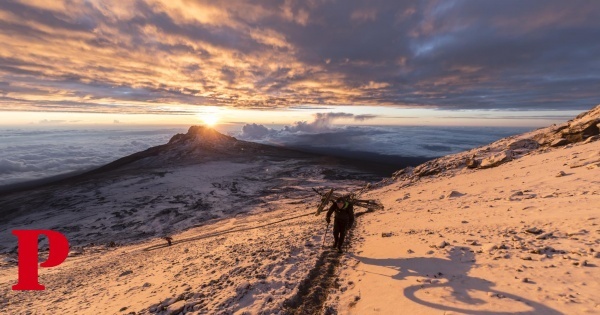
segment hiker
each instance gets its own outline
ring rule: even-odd
[[[164,238],[167,242],[169,247],[170,246],[172,245],[173,238],[169,236],[164,237]]]
[[[348,201],[342,197],[339,197],[336,201],[329,209],[326,216],[326,220],[329,225],[332,213],[335,212],[334,226],[333,229],[334,241],[333,248],[337,248],[340,253],[342,252],[342,247],[346,234],[347,230],[353,225],[354,221],[354,217],[353,204]]]

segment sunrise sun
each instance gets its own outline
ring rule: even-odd
[[[218,122],[219,118],[217,115],[213,114],[198,114],[197,116],[205,125],[210,126],[215,126]]]

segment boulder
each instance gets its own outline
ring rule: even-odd
[[[432,175],[436,175],[442,171],[441,167],[434,161],[430,161],[425,163],[418,166],[413,170],[414,174],[420,177]]]
[[[533,228],[529,228],[525,230],[525,232],[536,235],[543,233],[543,230],[540,229],[536,227],[531,227]]]
[[[437,245],[437,248],[444,248],[449,245],[451,244],[447,243],[449,242],[443,241]]]
[[[512,151],[510,150],[506,150],[504,151],[487,158],[483,160],[479,166],[482,169],[495,167],[512,160]]]
[[[472,169],[474,169],[478,167],[480,163],[480,161],[479,161],[474,158],[467,158],[465,162],[467,168]]]
[[[600,135],[597,135],[589,137],[583,142],[586,143],[590,143],[595,141],[600,140]]]
[[[491,252],[491,251],[499,249],[499,245],[492,243],[488,243],[490,244],[484,244],[482,247],[482,251],[487,252]]]
[[[564,138],[560,138],[551,142],[550,146],[552,147],[556,147],[565,145],[569,143],[570,142],[566,139]]]
[[[166,314],[170,315],[174,315],[179,313],[182,311],[186,304],[184,300],[180,300],[168,306],[165,312]]]
[[[539,144],[536,140],[532,139],[520,139],[509,144],[507,147],[509,150],[513,150],[524,149],[533,150],[539,148]]]
[[[594,119],[587,120],[574,124],[570,124],[569,128],[565,129],[561,132],[563,137],[568,141],[572,143],[583,141],[587,138],[600,134],[598,124],[600,124],[600,118],[592,118]]]
[[[457,191],[452,190],[454,191],[452,191],[446,195],[446,198],[453,198],[460,197],[466,195],[463,193],[461,193]]]
[[[536,140],[540,145],[547,146],[560,146],[569,143],[575,143],[580,142],[600,134],[600,104],[594,108],[577,116],[576,118],[564,124],[550,128],[541,129],[542,131],[532,136],[532,139]]]

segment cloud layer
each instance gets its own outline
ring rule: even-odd
[[[377,161],[394,164],[400,158],[411,158],[418,157],[431,158],[461,152],[512,135],[522,133],[530,128],[458,127],[398,126],[345,126],[332,123],[340,119],[363,119],[361,115],[357,116],[346,113],[321,113],[315,114],[312,122],[297,122],[290,126],[285,126],[280,129],[274,129],[258,124],[247,124],[243,126],[241,132],[234,135],[240,139],[305,150],[318,153],[372,161]]]
[[[0,129],[0,186],[31,180],[36,180],[60,174],[97,167],[127,155],[144,150],[152,146],[166,143],[174,133],[185,131],[185,129],[110,129],[94,129],[41,128],[37,129]]]
[[[108,1],[25,1],[7,0],[0,3],[0,110],[55,110],[140,113],[186,113],[182,105],[219,105],[256,108],[304,105],[385,105],[446,108],[584,109],[600,102],[597,88],[600,84],[600,44],[600,3],[593,1],[462,1],[330,0],[202,1],[166,0]]]

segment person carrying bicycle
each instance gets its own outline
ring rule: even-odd
[[[352,226],[354,222],[354,215],[353,204],[349,201],[340,196],[336,201],[329,209],[326,216],[326,220],[329,225],[332,213],[336,212],[335,213],[333,233],[335,242],[332,247],[337,248],[340,253],[342,252],[342,247],[347,232]]]

